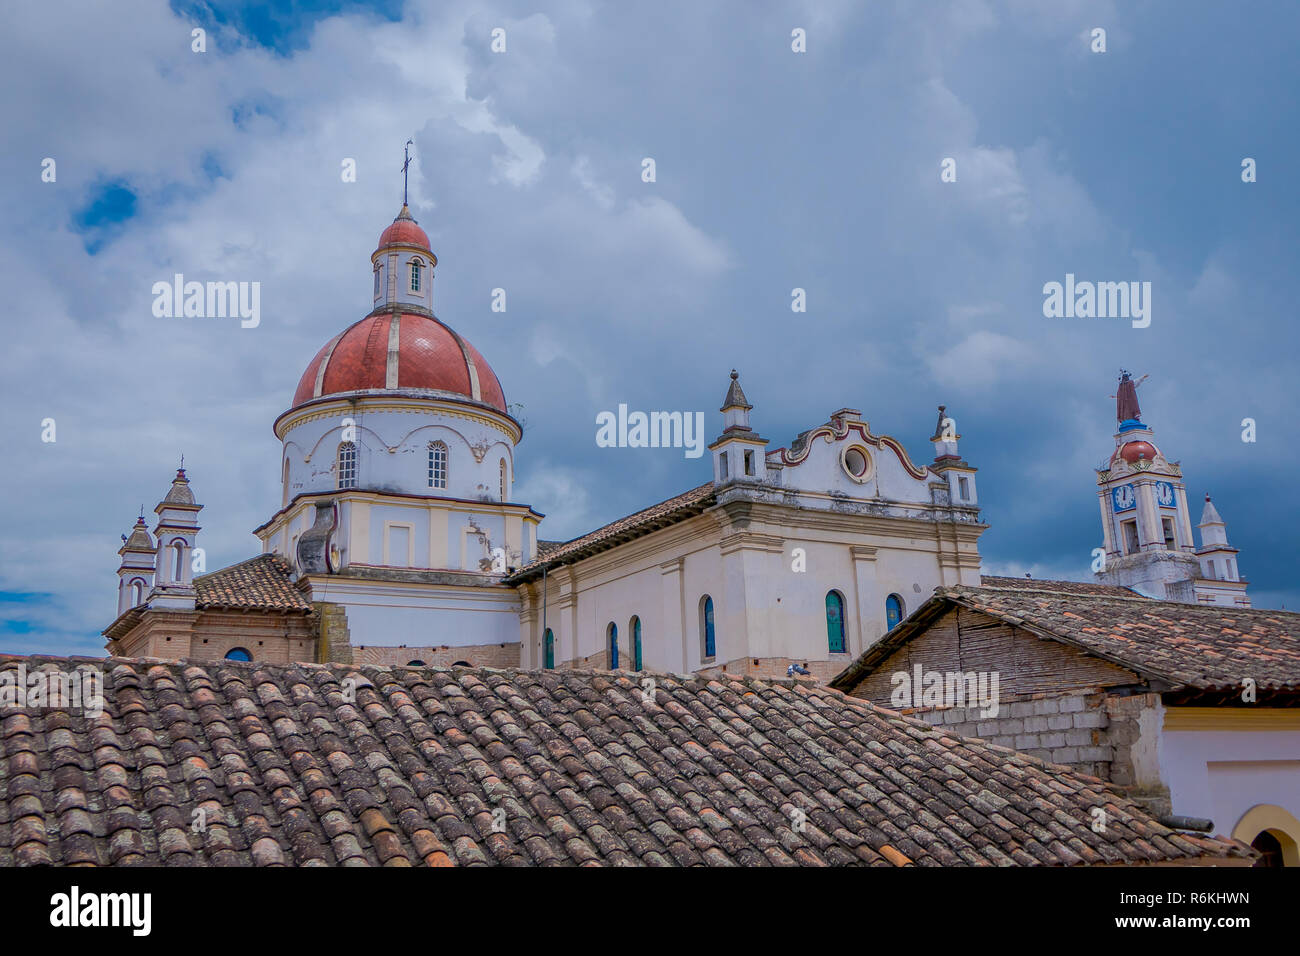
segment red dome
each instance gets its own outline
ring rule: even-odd
[[[292,404],[295,408],[315,398],[352,391],[421,389],[433,390],[478,401],[505,413],[505,396],[496,375],[478,351],[462,337],[435,318],[408,312],[385,312],[362,319],[329,341],[309,364],[298,384]]]
[[[428,237],[424,230],[412,219],[406,218],[399,218],[383,231],[379,239],[378,248],[395,244],[416,246],[427,251],[431,248]]]
[[[1152,461],[1158,453],[1156,447],[1148,442],[1139,440],[1126,443],[1119,448],[1116,454],[1131,465],[1142,459]]]

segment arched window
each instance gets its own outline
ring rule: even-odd
[[[551,628],[546,628],[544,635],[544,669],[554,669],[554,636]]]
[[[171,543],[173,571],[172,581],[179,584],[184,582],[184,567],[185,543],[182,539],[177,539]]]
[[[426,662],[422,660],[417,659],[408,661],[406,666],[417,666],[421,667],[426,666]]]
[[[617,628],[615,623],[610,622],[607,628],[607,657],[609,670],[618,669],[619,665],[618,655]]]
[[[508,496],[508,472],[506,460],[502,458],[499,464],[500,490],[500,500],[504,502]]]
[[[410,262],[410,292],[418,294],[421,290],[421,270],[423,263],[419,258],[413,258]]]
[[[453,662],[452,666],[461,666],[468,667],[472,666],[468,661],[462,660],[457,661]]]
[[[246,648],[240,647],[235,647],[226,653],[225,659],[237,661],[252,662],[252,655]]]
[[[144,581],[141,579],[134,579],[130,585],[131,607],[135,607],[143,603],[144,591]]]
[[[337,464],[338,488],[356,488],[357,456],[357,450],[354,442],[348,441],[340,444],[338,450]]]
[[[712,660],[716,655],[716,648],[714,618],[714,606],[711,596],[705,595],[701,600],[699,608],[700,622],[701,653],[704,660]]]
[[[446,444],[440,441],[429,442],[428,451],[428,487],[440,489],[447,489],[448,467],[448,450]]]
[[[629,628],[631,636],[633,660],[633,669],[640,672],[643,668],[642,651],[641,622],[639,616],[632,616]]]
[[[825,600],[825,609],[828,640],[828,648],[830,653],[847,653],[847,646],[844,619],[844,600],[839,592],[832,590],[827,593]]]
[[[377,263],[374,267],[374,297],[378,298],[380,294],[380,268]]]
[[[896,594],[890,594],[886,601],[887,630],[891,630],[900,622],[904,615],[903,603],[901,598]]]

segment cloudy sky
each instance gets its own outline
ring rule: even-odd
[[[1150,376],[1139,397],[1162,451],[1182,462],[1196,521],[1202,492],[1213,493],[1258,606],[1300,608],[1297,492],[1295,271],[1300,225],[1295,4],[1059,1],[705,3],[295,2],[270,15],[254,2],[55,2],[7,5],[0,40],[5,148],[0,154],[0,277],[5,289],[2,422],[9,440],[0,485],[0,651],[96,654],[115,611],[117,550],[141,503],[151,513],[183,453],[199,501],[209,570],[257,553],[253,529],[277,509],[279,448],[270,428],[318,347],[371,308],[369,252],[400,206],[402,143],[413,138],[412,207],[439,257],[434,308],[486,356],[527,422],[515,496],[546,514],[543,537],[567,538],[707,480],[710,464],[675,451],[597,448],[595,414],[618,408],[703,411],[712,437],[731,368],[740,369],[756,429],[778,446],[847,405],[928,462],[936,403],[947,403],[978,476],[988,530],[980,543],[987,571],[1085,579],[1100,536],[1094,470],[1113,448],[1114,381],[1121,366]],[[150,287],[180,271],[188,278],[261,282],[261,321],[155,318]],[[1042,285],[1065,278],[1152,283],[1152,321],[1044,318]],[[806,289],[807,313],[791,312],[791,289]],[[507,290],[507,313],[491,311],[491,289]],[[1243,158],[1256,160],[1258,182],[1242,183]],[[943,159],[955,159],[957,182],[940,182]],[[192,51],[194,27],[207,30],[207,52]],[[791,51],[793,29],[806,30],[806,53]],[[1245,417],[1256,420],[1257,441],[1241,441]],[[56,442],[41,441],[44,419],[56,420]],[[491,50],[493,29],[505,30],[506,52]],[[1092,52],[1096,27],[1106,29],[1106,52]],[[656,182],[642,182],[644,158],[655,160]],[[55,159],[56,181],[42,181],[44,159]],[[341,177],[344,159],[356,160],[356,182]]]

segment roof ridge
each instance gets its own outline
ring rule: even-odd
[[[1027,588],[993,587],[958,584],[938,587],[935,592],[960,593],[964,591],[1021,593],[1025,592],[1061,594],[1066,595],[1073,599],[1082,598],[1163,605],[1162,606],[1215,610],[1240,614],[1262,613],[1267,614],[1279,614],[1300,617],[1300,611],[1264,608],[1228,606],[1175,601],[1145,596],[1135,592],[1131,594],[1113,594],[1082,591],[1067,591],[1048,588]],[[1087,583],[1085,582],[1062,582],[1066,583]]]
[[[1174,603],[1144,596],[1134,592],[1130,594],[1111,594],[1083,591],[1071,591],[1062,589],[1046,588],[1027,588],[993,587],[960,584],[954,585],[942,586],[936,590],[951,591],[979,591],[1021,593],[1025,592],[1040,593],[1065,594],[1073,598],[1083,597],[1127,601]],[[1082,582],[1062,582],[1066,583],[1084,583]]]
[[[648,515],[656,509],[692,495],[698,495],[702,500],[712,493],[714,483],[710,480],[631,513],[615,519],[592,530],[562,542],[550,549],[550,554],[562,551],[587,539],[594,539],[598,535],[626,522],[632,522],[639,517]],[[554,556],[543,555],[540,550],[532,562],[516,570],[507,580],[516,578],[520,575],[537,569],[543,566],[563,559],[563,555]],[[626,530],[631,530],[637,526],[633,524]],[[688,502],[682,502],[683,507]],[[590,543],[595,544],[596,539]]]
[[[188,666],[196,664],[208,666],[234,666],[240,668],[273,668],[285,670],[297,667],[355,672],[360,671],[387,672],[413,670],[445,672],[455,671],[507,675],[525,674],[534,675],[553,673],[561,676],[626,678],[632,681],[645,677],[670,678],[680,683],[707,682],[721,680],[751,685],[798,687],[829,691],[856,704],[865,704],[875,709],[880,709],[870,702],[851,697],[825,683],[786,677],[769,677],[746,674],[657,671],[646,669],[639,671],[612,670],[596,668],[538,668],[423,664],[419,665],[295,661],[283,662],[184,657],[180,658],[103,656],[91,657],[15,654],[0,652],[0,661],[10,660],[50,662],[55,663],[77,661],[109,665]]]
[[[272,552],[263,552],[242,560],[230,565],[199,575],[195,576],[192,580],[196,582],[210,578],[215,575],[239,568],[264,558],[276,559],[280,557]],[[287,568],[287,563],[280,559],[279,563],[284,563]]]

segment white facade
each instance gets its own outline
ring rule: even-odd
[[[887,631],[891,605],[895,623],[940,585],[979,584],[978,536],[982,531],[972,482],[969,502],[951,502],[948,481],[931,469],[915,466],[895,439],[874,435],[855,409],[840,409],[827,424],[801,434],[790,449],[763,452],[766,441],[749,430],[749,406],[734,379],[724,406],[724,433],[713,445],[713,485],[687,494],[684,509],[698,512],[605,551],[564,561],[549,555],[545,591],[536,569],[518,578],[525,601],[521,633],[522,667],[542,667],[546,660],[545,631],[552,632],[554,663],[606,667],[612,660],[611,625],[616,629],[619,666],[633,667],[635,624],[639,622],[644,667],[681,673],[716,668],[753,673],[784,672],[787,662],[806,663],[816,676],[831,676]],[[713,654],[709,654],[705,608],[713,610]],[[843,626],[842,639],[831,621],[830,595]],[[760,452],[746,464],[745,451]]]
[[[1229,708],[1176,708],[1164,708],[1158,751],[1160,775],[1168,787],[1173,814],[1213,820],[1217,834],[1251,841],[1261,828],[1271,828],[1293,855],[1300,836],[1300,741],[1300,716],[1283,709],[1244,710]]]

